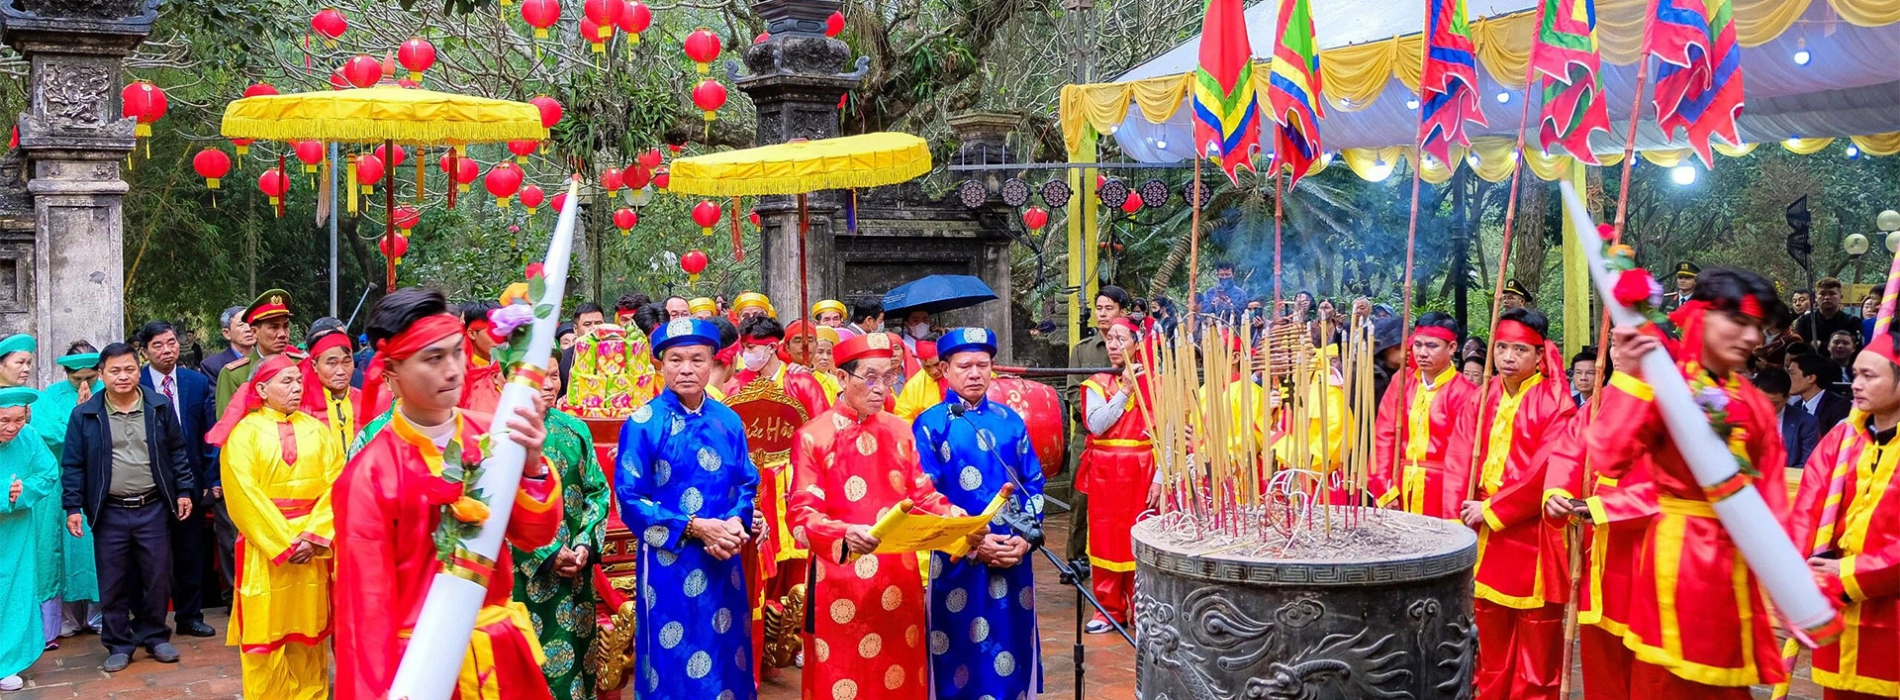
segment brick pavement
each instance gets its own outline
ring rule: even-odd
[[[174,641],[181,653],[180,664],[158,664],[141,651],[127,670],[108,675],[99,668],[105,655],[95,636],[81,636],[64,640],[63,648],[49,653],[23,674],[28,683],[27,690],[1,695],[6,700],[33,700],[60,698],[84,698],[88,700],[159,700],[175,698],[240,699],[242,690],[236,649],[222,645],[227,618],[220,612],[207,612],[207,622],[220,631],[220,636],[208,639],[178,637]],[[1076,596],[1059,582],[1051,566],[1037,556],[1038,603],[1043,640],[1044,696],[1051,698],[1073,698],[1072,650]],[[1095,700],[1131,700],[1134,696],[1134,653],[1117,635],[1087,635],[1084,641],[1086,667],[1086,697]],[[796,700],[799,696],[799,672],[794,668],[763,683],[761,700]],[[1805,661],[1797,671],[1794,700],[1820,700],[1820,689],[1808,681]],[[1067,527],[1064,515],[1053,516],[1048,526],[1052,550],[1060,552]],[[1767,689],[1756,689],[1756,698],[1768,698]]]

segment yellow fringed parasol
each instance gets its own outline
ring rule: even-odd
[[[793,195],[828,189],[855,189],[903,182],[930,172],[932,161],[926,140],[909,134],[882,132],[812,141],[801,141],[678,159],[670,169],[669,191],[690,195],[728,197],[755,195]]]
[[[928,173],[933,165],[926,140],[913,135],[893,132],[880,132],[810,141],[800,141],[679,159],[671,166],[668,190],[679,194],[735,198],[733,217],[735,251],[739,250],[737,196],[797,195],[799,232],[798,245],[801,316],[806,316],[808,333],[811,328],[807,284],[806,238],[808,234],[807,193],[820,190],[865,188],[904,182]]]
[[[257,96],[235,100],[226,106],[220,132],[227,138],[285,141],[308,140],[355,143],[384,143],[391,154],[399,143],[423,146],[547,139],[538,108],[526,103],[397,86],[390,79],[394,66],[386,58],[384,82],[368,88]],[[385,166],[386,238],[396,236],[394,190],[395,162]],[[393,290],[397,279],[393,256],[387,263],[387,289]],[[454,186],[450,185],[450,202],[453,206]]]

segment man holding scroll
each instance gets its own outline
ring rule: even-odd
[[[349,461],[333,490],[336,536],[335,612],[336,694],[337,700],[380,700],[387,695],[433,579],[443,570],[484,586],[486,593],[460,674],[457,693],[462,700],[539,700],[551,697],[541,666],[545,660],[524,607],[512,601],[512,560],[505,546],[493,562],[460,546],[458,533],[487,520],[492,508],[512,508],[505,541],[517,549],[532,550],[550,543],[562,521],[561,485],[542,454],[543,406],[521,407],[508,422],[508,437],[527,452],[518,493],[478,494],[456,479],[478,468],[484,458],[482,425],[488,418],[458,410],[466,372],[463,326],[439,292],[409,287],[385,296],[371,311],[367,332],[379,355],[380,378],[399,402],[386,422]]]
[[[886,400],[902,376],[890,335],[871,333],[851,338],[836,348],[836,362],[846,376],[839,403],[799,429],[791,458],[794,476],[789,515],[794,537],[809,547],[816,570],[814,589],[807,594],[811,623],[802,682],[804,698],[923,700],[930,690],[925,646],[926,604],[917,555],[910,553],[873,554],[879,544],[870,527],[904,500],[916,511],[942,515],[961,515],[920,470],[917,446],[908,423],[885,411]]]

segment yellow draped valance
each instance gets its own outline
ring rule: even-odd
[[[1321,51],[1321,69],[1327,106],[1338,111],[1359,111],[1373,104],[1392,78],[1416,93],[1420,77],[1423,45],[1422,35],[1413,34]],[[1127,117],[1127,107],[1132,101],[1148,121],[1161,124],[1174,115],[1186,99],[1191,74],[1177,74],[1121,83],[1065,85],[1060,98],[1060,114],[1065,140],[1072,152],[1080,146],[1083,128],[1092,126],[1098,133],[1109,134]],[[1477,59],[1494,80],[1510,89],[1523,89],[1538,17],[1534,10],[1474,20],[1470,23]],[[1598,35],[1604,60],[1617,65],[1634,64],[1640,53],[1644,15],[1650,0],[1599,0],[1597,4],[1599,26]],[[1816,0],[1733,0],[1738,40],[1743,47],[1760,46],[1783,34]],[[1889,0],[1824,0],[1844,21],[1861,26],[1880,26],[1900,21],[1900,4]],[[1254,72],[1258,94],[1266,94],[1270,72],[1263,61]]]
[[[1514,171],[1516,159],[1512,158],[1514,139],[1500,136],[1475,137],[1469,149],[1453,146],[1450,152],[1453,162],[1449,164],[1428,158],[1420,172],[1421,181],[1438,185],[1451,178],[1455,165],[1462,164],[1471,168],[1476,175],[1490,182],[1504,182]],[[1406,145],[1378,148],[1344,148],[1335,160],[1344,162],[1348,169],[1364,180],[1380,181],[1391,175],[1399,162],[1415,162],[1415,149]],[[1564,155],[1551,155],[1532,149],[1521,153],[1521,159],[1540,180],[1553,181],[1570,173],[1572,158]],[[1900,154],[1900,132],[1849,137],[1865,156],[1887,156]],[[1692,160],[1693,154],[1689,148],[1639,150],[1638,157],[1657,167],[1674,167]],[[1821,152],[1836,140],[1828,137],[1784,140],[1780,146],[1792,153],[1805,155]],[[1760,144],[1732,147],[1717,141],[1712,149],[1718,154],[1729,157],[1741,157],[1753,152]],[[1600,164],[1606,166],[1621,165],[1622,154],[1599,155]],[[1325,169],[1317,165],[1315,172]]]

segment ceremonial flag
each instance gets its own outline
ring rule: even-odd
[[[1739,48],[1731,0],[1708,0],[1706,7],[1709,31],[1709,84],[1706,90],[1685,103],[1680,112],[1689,117],[1688,134],[1691,146],[1706,166],[1712,166],[1710,136],[1719,136],[1733,147],[1741,145],[1736,121],[1743,108],[1744,94]]]
[[[1268,96],[1273,119],[1277,126],[1275,130],[1275,151],[1278,163],[1284,164],[1291,171],[1291,182],[1295,183],[1310,171],[1322,149],[1317,121],[1323,114],[1321,73],[1309,0],[1282,0],[1279,9],[1277,39],[1271,64]]]
[[[1253,81],[1253,64],[1242,0],[1209,0],[1204,18],[1198,65],[1194,81],[1195,138],[1197,154],[1215,158],[1231,180],[1237,181],[1236,168],[1245,167],[1252,171],[1251,157],[1259,148],[1258,102]]]
[[[1595,30],[1596,20],[1594,0],[1544,0],[1539,31],[1532,52],[1532,68],[1540,76],[1543,98],[1539,119],[1539,139],[1544,152],[1554,152],[1560,148],[1586,164],[1600,164],[1590,148],[1589,136],[1596,131],[1609,132],[1609,120],[1600,78],[1601,58]]]
[[[1420,132],[1421,148],[1444,162],[1450,162],[1449,148],[1453,142],[1468,147],[1471,141],[1465,131],[1467,122],[1483,126],[1487,124],[1480,108],[1474,50],[1467,18],[1465,0],[1427,0],[1427,28],[1421,82],[1421,121]]]

